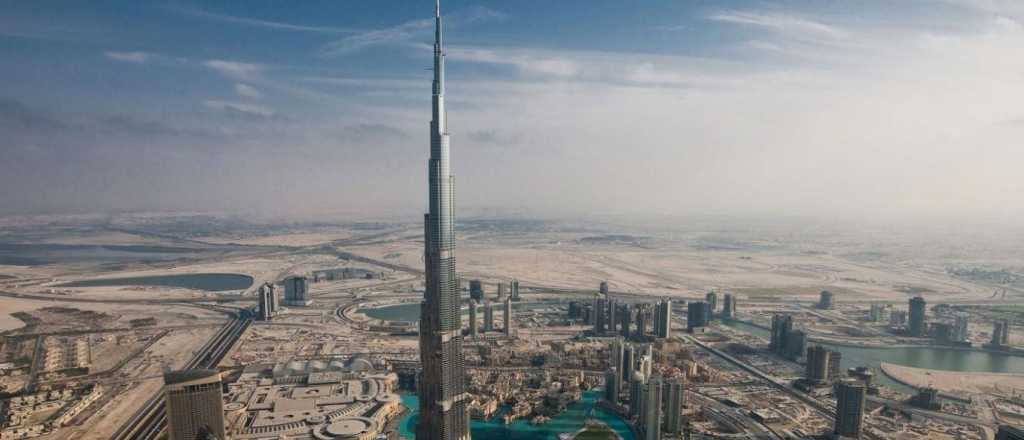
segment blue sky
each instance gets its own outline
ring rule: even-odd
[[[1024,163],[1019,141],[1024,122],[1024,5],[1012,0],[903,1],[466,1],[444,1],[449,73],[450,125],[460,206],[464,213],[509,212],[560,215],[611,213],[705,213],[1015,218],[1024,181],[1014,163]],[[2,151],[0,213],[132,210],[208,210],[253,211],[279,216],[415,213],[424,209],[432,3],[423,1],[67,2],[5,2],[0,22],[0,126]]]

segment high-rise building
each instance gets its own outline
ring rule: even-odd
[[[631,318],[632,312],[630,304],[627,303],[622,305],[622,310],[620,311],[621,321],[621,327],[620,331],[622,336],[628,338],[631,334]]]
[[[772,322],[770,340],[770,350],[777,354],[784,355],[788,335],[793,329],[793,321],[791,315],[775,314],[772,318]]]
[[[606,332],[608,333],[615,334],[618,324],[618,304],[614,298],[607,298],[607,325]]]
[[[506,294],[506,286],[504,282],[498,282],[497,287],[497,301],[499,302],[503,302],[505,298]]]
[[[705,297],[705,301],[709,310],[709,320],[713,318],[717,310],[718,301],[718,297],[716,292],[712,291],[707,293]]]
[[[644,388],[646,384],[646,380],[643,374],[638,371],[634,371],[630,377],[630,398],[629,407],[631,416],[639,417],[643,406],[644,396]]]
[[[817,306],[819,309],[828,310],[832,309],[834,306],[834,293],[824,290],[820,292],[819,302]]]
[[[829,357],[829,380],[834,381],[838,380],[842,378],[842,370],[841,366],[842,360],[842,352],[837,350],[831,350]]]
[[[838,382],[835,388],[836,404],[836,415],[833,433],[839,437],[859,438],[861,432],[866,391],[864,385],[858,382],[848,381]]]
[[[710,319],[710,308],[707,302],[689,302],[687,308],[687,326],[689,330],[707,326]]]
[[[678,377],[669,380],[665,383],[664,390],[664,431],[668,433],[681,433],[683,427],[681,414],[685,399],[684,389],[685,381],[682,377]]]
[[[519,281],[516,279],[512,279],[509,284],[510,288],[510,295],[513,301],[520,301],[520,294]]]
[[[622,368],[621,370],[624,381],[629,380],[632,374],[635,370],[634,367],[637,357],[635,347],[631,344],[625,344],[623,351]]]
[[[807,348],[805,368],[805,377],[808,381],[819,384],[826,383],[829,379],[829,371],[831,350],[819,345]]]
[[[619,373],[621,382],[625,350],[624,342],[621,338],[617,338],[609,344],[609,365],[615,368]]]
[[[621,381],[621,376],[618,369],[612,367],[605,371],[605,399],[612,404],[618,404],[619,393],[621,386],[619,382]]]
[[[579,302],[575,301],[570,301],[568,308],[568,319],[580,319],[582,316],[582,306]]]
[[[595,311],[596,315],[594,322],[594,332],[597,334],[603,334],[605,330],[607,314],[607,309],[606,300],[602,297],[595,297],[593,309]]]
[[[494,312],[492,303],[484,299],[484,327],[483,332],[489,332],[494,331]]]
[[[259,319],[264,321],[271,320],[273,316],[277,314],[278,310],[278,303],[274,285],[269,283],[264,283],[258,290],[258,297],[257,312]]]
[[[787,358],[795,361],[805,354],[807,335],[803,330],[795,329],[786,334],[785,343],[781,355]]]
[[[513,315],[512,298],[510,297],[505,300],[503,312],[504,326],[504,330],[505,336],[511,336],[513,327]]]
[[[936,388],[930,387],[925,387],[919,389],[917,394],[909,400],[910,404],[920,408],[936,411],[941,409],[941,402],[939,399],[939,392]]]
[[[1006,320],[998,320],[994,322],[990,345],[996,348],[1009,346],[1009,322]]]
[[[909,300],[909,316],[908,335],[916,337],[925,337],[927,334],[927,329],[925,313],[926,313],[926,302],[922,297],[918,296]]]
[[[658,305],[655,321],[657,330],[656,333],[657,337],[662,338],[668,338],[671,336],[672,312],[672,307],[671,300],[663,299]]]
[[[308,283],[306,277],[300,276],[292,276],[287,278],[282,282],[285,289],[284,304],[291,306],[307,306],[313,302],[308,291]]]
[[[954,342],[967,342],[969,337],[968,329],[969,322],[967,313],[961,312],[957,312],[954,316],[954,323],[952,333],[952,338]]]
[[[727,320],[736,318],[736,298],[731,294],[724,294],[723,303],[723,309],[721,313],[721,317]]]
[[[885,305],[881,304],[876,304],[874,303],[870,305],[869,321],[874,322],[880,322],[882,321],[885,308]]]
[[[484,293],[482,281],[477,279],[475,280],[471,280],[469,283],[470,298],[476,301],[482,301]]]
[[[603,295],[607,296],[609,292],[609,285],[607,281],[601,281],[599,285],[599,293]]]
[[[641,355],[637,364],[637,370],[643,374],[645,378],[650,378],[653,370],[653,358],[650,352],[652,347],[648,346],[645,349],[647,353]]]
[[[1024,429],[1008,425],[1000,425],[994,440],[1024,440]]]
[[[891,327],[901,327],[905,325],[907,321],[907,311],[899,311],[893,310],[890,314],[890,319],[889,319]]]
[[[661,440],[662,412],[662,380],[660,376],[655,375],[650,378],[644,389],[644,403],[642,407],[642,419],[641,428],[644,440]]]
[[[444,62],[440,0],[436,0],[432,106],[432,118],[430,126],[430,152],[428,165],[429,211],[425,216],[424,229],[426,290],[421,308],[420,329],[420,357],[422,369],[418,392],[420,409],[415,438],[443,440],[467,440],[471,438],[467,408],[471,396],[465,392],[464,355],[462,345],[460,296],[455,257],[453,178],[450,171],[449,136],[445,104]]]
[[[167,419],[168,436],[169,440],[193,440],[199,438],[207,438],[226,439],[224,421],[222,387],[220,373],[214,370],[206,370],[197,369],[164,373],[164,396]]]
[[[634,337],[639,340],[643,340],[647,332],[647,325],[649,317],[649,311],[646,304],[639,304],[636,308],[636,328],[634,333]]]
[[[478,306],[477,300],[473,299],[470,299],[469,304],[469,334],[472,338],[476,339],[479,333],[478,324],[477,310]]]

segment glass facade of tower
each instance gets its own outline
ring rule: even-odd
[[[462,344],[459,284],[455,269],[454,238],[454,212],[453,178],[450,173],[449,146],[444,99],[444,54],[442,48],[440,6],[438,2],[435,17],[434,74],[430,138],[431,146],[428,166],[429,184],[429,211],[425,216],[424,229],[426,290],[421,308],[420,329],[420,354],[422,371],[418,389],[420,409],[416,432],[417,438],[444,440],[468,440],[470,436],[467,408],[468,396],[465,391],[464,360]]]

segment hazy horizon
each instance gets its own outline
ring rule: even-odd
[[[923,223],[1013,224],[1024,212],[1023,195],[1024,75],[1024,3],[993,0],[845,3],[733,1],[716,6],[666,1],[569,3],[445,0],[449,119],[458,215],[552,217],[637,216],[641,217],[720,216]],[[415,216],[425,210],[430,83],[431,2],[306,2],[283,8],[274,2],[116,2],[94,5],[39,2],[10,4],[0,22],[0,55],[6,62],[0,79],[10,86],[0,93],[0,214],[172,211],[262,213],[271,218],[310,218],[350,214]]]

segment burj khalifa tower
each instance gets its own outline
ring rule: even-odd
[[[429,191],[429,211],[425,216],[425,266],[426,288],[420,316],[420,354],[422,369],[418,387],[420,409],[416,429],[416,438],[424,440],[467,440],[471,439],[467,409],[469,396],[465,391],[464,356],[462,346],[460,296],[458,279],[455,270],[454,239],[454,207],[453,178],[450,172],[449,138],[444,98],[444,53],[442,47],[442,21],[440,13],[440,0],[437,0],[435,12],[434,76],[433,81],[432,120],[430,124]]]

